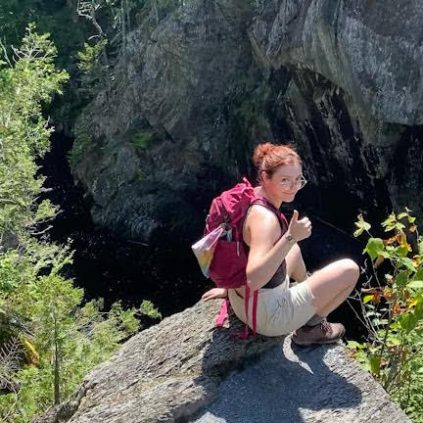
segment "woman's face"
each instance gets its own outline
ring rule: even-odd
[[[263,186],[268,194],[279,201],[288,203],[293,201],[297,192],[303,187],[302,182],[303,178],[302,173],[302,167],[298,162],[281,166],[275,171],[270,178],[264,171],[264,174]]]

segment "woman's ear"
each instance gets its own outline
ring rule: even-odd
[[[261,179],[263,182],[267,182],[270,178],[269,174],[265,170],[261,170],[260,174],[261,178]]]

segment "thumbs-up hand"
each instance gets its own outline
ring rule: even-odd
[[[299,214],[297,210],[294,210],[292,217],[289,224],[288,231],[297,242],[307,238],[311,235],[312,228],[311,221],[307,217],[301,218],[303,219],[298,220]]]

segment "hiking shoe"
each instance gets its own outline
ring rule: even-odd
[[[314,344],[324,344],[333,343],[337,341],[343,337],[345,333],[345,327],[340,323],[329,323],[325,318],[322,322],[315,326],[304,326],[295,331],[292,336],[292,340],[295,344],[303,346]]]

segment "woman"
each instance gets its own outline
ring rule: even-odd
[[[305,217],[301,219],[295,209],[288,226],[277,216],[277,211],[283,203],[293,202],[296,194],[307,183],[302,174],[302,162],[298,154],[289,146],[267,143],[256,146],[253,159],[257,171],[259,184],[255,189],[257,196],[262,197],[269,203],[269,207],[257,204],[250,206],[244,223],[243,238],[249,250],[246,272],[249,287],[253,290],[258,290],[257,325],[257,333],[267,336],[279,336],[293,332],[292,339],[297,345],[308,345],[316,343],[331,343],[341,339],[345,332],[344,326],[339,323],[328,323],[325,317],[345,300],[354,288],[359,276],[359,269],[356,263],[349,259],[337,260],[308,277],[298,242],[311,236],[312,226],[310,220]],[[216,288],[206,292],[202,298],[206,301],[227,296],[235,313],[240,320],[248,324],[244,307],[245,287],[227,290]],[[300,283],[290,287],[289,282],[290,277]],[[248,315],[252,317],[252,309]]]

